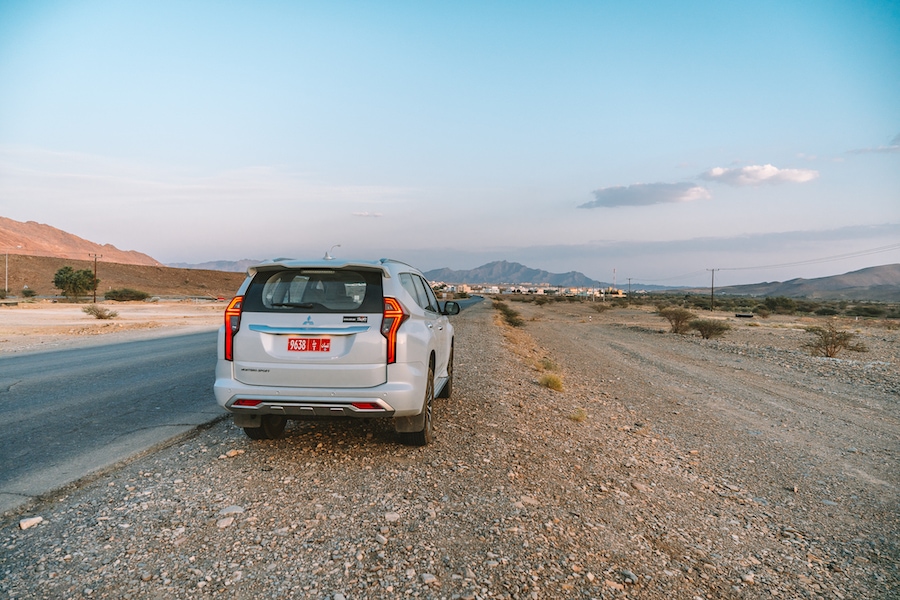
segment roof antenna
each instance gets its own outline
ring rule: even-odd
[[[323,260],[334,260],[334,257],[329,253],[331,252],[336,248],[341,247],[340,243],[332,246],[330,250],[326,252],[323,258]]]

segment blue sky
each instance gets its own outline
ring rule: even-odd
[[[99,243],[142,251],[165,263],[284,256],[319,258],[336,243],[339,257],[396,257],[423,268],[472,268],[493,260],[508,260],[555,272],[577,270],[597,279],[667,284],[704,285],[715,268],[717,285],[822,276],[900,260],[900,2],[523,2],[129,2],[0,1],[0,217],[46,223]]]

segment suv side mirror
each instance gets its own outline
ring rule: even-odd
[[[454,301],[446,301],[443,307],[442,314],[447,316],[459,314],[460,310],[459,304]]]

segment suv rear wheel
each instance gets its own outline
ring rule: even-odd
[[[287,421],[286,417],[275,415],[262,415],[260,421],[260,427],[247,427],[243,428],[246,435],[254,440],[275,439],[279,439],[283,437]]]
[[[433,411],[434,389],[434,381],[433,368],[429,367],[427,378],[423,411],[423,428],[419,431],[399,433],[401,441],[406,445],[415,446],[425,446],[433,441]]]

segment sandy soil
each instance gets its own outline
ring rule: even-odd
[[[13,306],[0,306],[0,355],[12,353],[39,351],[67,347],[106,343],[114,340],[172,333],[173,328],[184,332],[217,327],[222,321],[225,306],[223,302],[184,300],[180,301],[140,302],[104,302],[97,305],[119,314],[114,319],[100,320],[82,311],[88,305],[45,302],[23,303]]]

